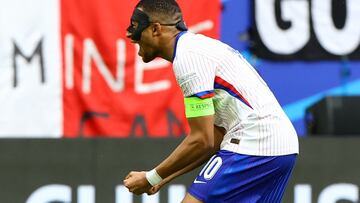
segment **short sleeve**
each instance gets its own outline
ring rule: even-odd
[[[176,61],[173,65],[175,76],[178,83],[183,93],[184,97],[196,96],[200,98],[211,98],[214,94],[214,83],[216,67],[216,63],[211,60],[204,55],[192,52],[187,52],[177,56]]]

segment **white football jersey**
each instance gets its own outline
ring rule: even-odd
[[[174,54],[173,67],[177,81],[182,90],[185,97],[196,96],[202,98],[207,98],[212,97],[214,103],[215,113],[215,125],[226,129],[226,133],[221,144],[221,149],[231,151],[242,154],[268,156],[293,154],[299,152],[298,142],[298,138],[293,126],[269,88],[253,67],[244,59],[240,53],[229,46],[217,40],[199,34],[195,34],[188,32],[182,32],[177,37]],[[234,138],[238,142],[233,142]]]

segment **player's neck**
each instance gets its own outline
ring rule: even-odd
[[[173,62],[173,56],[176,48],[175,46],[176,42],[176,38],[179,33],[174,33],[176,34],[168,35],[165,39],[164,37],[163,43],[164,41],[162,50],[160,54],[160,57],[170,62]]]

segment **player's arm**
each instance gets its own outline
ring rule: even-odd
[[[162,180],[167,178],[171,179],[175,176],[190,170],[200,165],[212,155],[215,149],[214,128],[214,108],[212,98],[201,99],[196,97],[185,98],[185,108],[190,127],[190,133],[167,158],[154,169],[146,172],[144,171],[139,172],[133,171],[126,176],[124,180],[124,185],[132,192],[136,194],[141,194],[150,190],[152,186],[158,185]]]
[[[190,132],[175,150],[160,164],[154,169],[161,178],[165,178],[172,179],[177,176],[193,169],[205,162],[210,156],[214,154],[216,148],[214,134],[214,110],[212,98],[201,99],[196,97],[192,97],[188,98],[185,98],[185,108],[190,128]],[[147,179],[151,182],[151,180]]]
[[[220,145],[223,139],[223,137],[225,133],[225,129],[221,128],[217,126],[214,126],[214,147],[212,152],[206,159],[202,160],[195,161],[183,168],[170,175],[164,179],[157,185],[156,186],[151,188],[149,192],[148,190],[148,194],[153,194],[157,192],[163,186],[177,177],[190,171],[200,166],[206,162],[213,154],[220,149]],[[189,118],[188,120],[190,124],[192,122]]]
[[[200,165],[210,157],[215,151],[213,131],[213,116],[211,115],[209,116],[205,116],[193,118],[188,119],[189,125],[191,129],[189,135],[185,137],[181,144],[172,152],[168,158],[164,160],[161,164],[156,167],[156,169],[161,177],[167,177],[182,169],[186,169],[190,170]]]

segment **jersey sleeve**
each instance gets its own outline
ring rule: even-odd
[[[176,79],[183,93],[184,97],[190,97],[194,96],[202,99],[214,97],[214,81],[215,77],[216,65],[213,61],[202,55],[197,53],[189,52],[181,54],[181,56],[177,58],[176,64],[174,64],[174,71]]]

